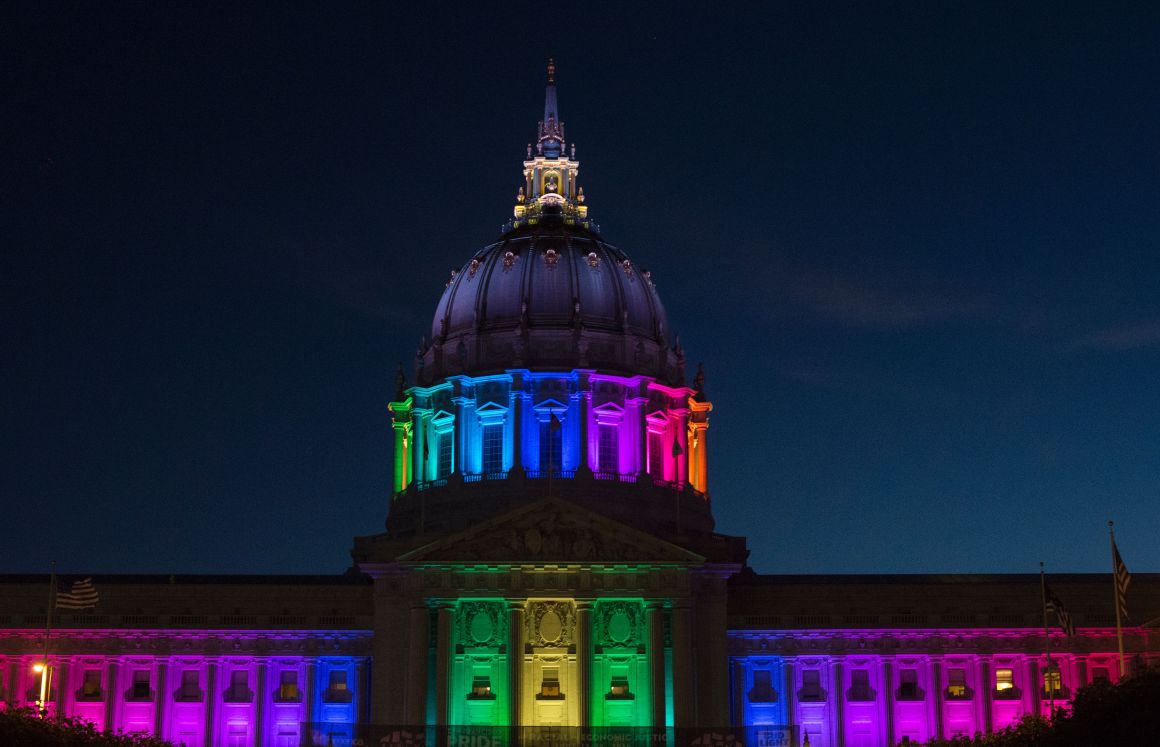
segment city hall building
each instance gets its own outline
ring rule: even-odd
[[[702,371],[690,371],[649,272],[604,238],[588,211],[574,146],[566,143],[550,64],[543,121],[523,160],[523,182],[510,220],[498,240],[468,256],[448,280],[407,382],[401,370],[389,409],[394,441],[394,485],[385,532],[354,538],[351,570],[334,576],[99,576],[100,605],[52,616],[47,708],[109,729],[152,733],[189,747],[396,744],[490,747],[512,744],[790,745],[879,747],[1000,729],[1029,713],[1049,713],[1090,681],[1121,679],[1111,574],[1056,575],[1051,581],[1079,627],[1074,637],[1052,628],[1048,660],[1038,575],[768,576],[748,567],[746,538],[715,533],[709,462],[712,404]],[[47,576],[0,576],[0,701],[30,706],[40,699],[47,607]],[[1137,573],[1132,582],[1133,623],[1123,629],[1128,674],[1160,656],[1147,621],[1160,614],[1159,578]]]

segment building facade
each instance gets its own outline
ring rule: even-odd
[[[499,239],[453,270],[417,353],[413,384],[401,372],[389,413],[394,436],[394,483],[385,532],[355,538],[350,571],[334,577],[102,577],[97,610],[58,616],[46,643],[47,577],[0,576],[0,700],[13,706],[37,703],[48,663],[47,711],[84,717],[104,729],[154,733],[190,747],[447,742],[483,747],[518,742],[641,742],[878,747],[1003,728],[1026,713],[1048,713],[1088,682],[1121,678],[1110,577],[1091,574],[1052,578],[1081,627],[1076,637],[1052,632],[1047,652],[1037,576],[762,576],[747,567],[746,539],[715,533],[708,465],[710,403],[702,370],[690,375],[650,273],[605,239],[589,214],[574,145],[566,142],[550,63],[543,119],[526,151],[513,215]],[[1138,669],[1160,656],[1147,624],[1124,630],[1129,666]],[[1132,602],[1145,621],[1160,614],[1160,583],[1150,574],[1135,574]]]

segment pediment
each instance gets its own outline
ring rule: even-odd
[[[399,562],[524,563],[572,563],[595,564],[652,563],[699,565],[705,562],[705,558],[686,549],[558,498],[545,498],[489,520],[476,526],[415,549],[399,557]]]

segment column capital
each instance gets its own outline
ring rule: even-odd
[[[508,611],[520,611],[522,612],[526,610],[528,604],[527,599],[509,599],[505,600]]]

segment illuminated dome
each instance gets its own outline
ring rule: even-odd
[[[526,222],[512,227],[498,242],[479,251],[461,268],[455,272],[436,308],[428,350],[424,350],[421,381],[432,381],[451,374],[485,375],[513,368],[536,370],[588,368],[626,375],[647,375],[672,386],[681,382],[681,355],[669,347],[666,315],[649,272],[636,266],[620,249],[602,240],[599,235],[572,220],[571,226],[563,213],[544,211],[533,224]]]
[[[578,181],[580,163],[558,117],[553,64],[549,63],[544,113],[535,142],[527,145],[520,184],[510,219],[498,240],[453,269],[417,353],[414,385],[409,386],[400,367],[395,400],[389,404],[395,438],[394,493],[387,526],[391,538],[416,537],[471,527],[503,510],[554,496],[661,536],[702,538],[711,545],[713,523],[707,471],[709,403],[701,371],[687,386],[683,351],[671,331],[651,274],[602,238]]]

